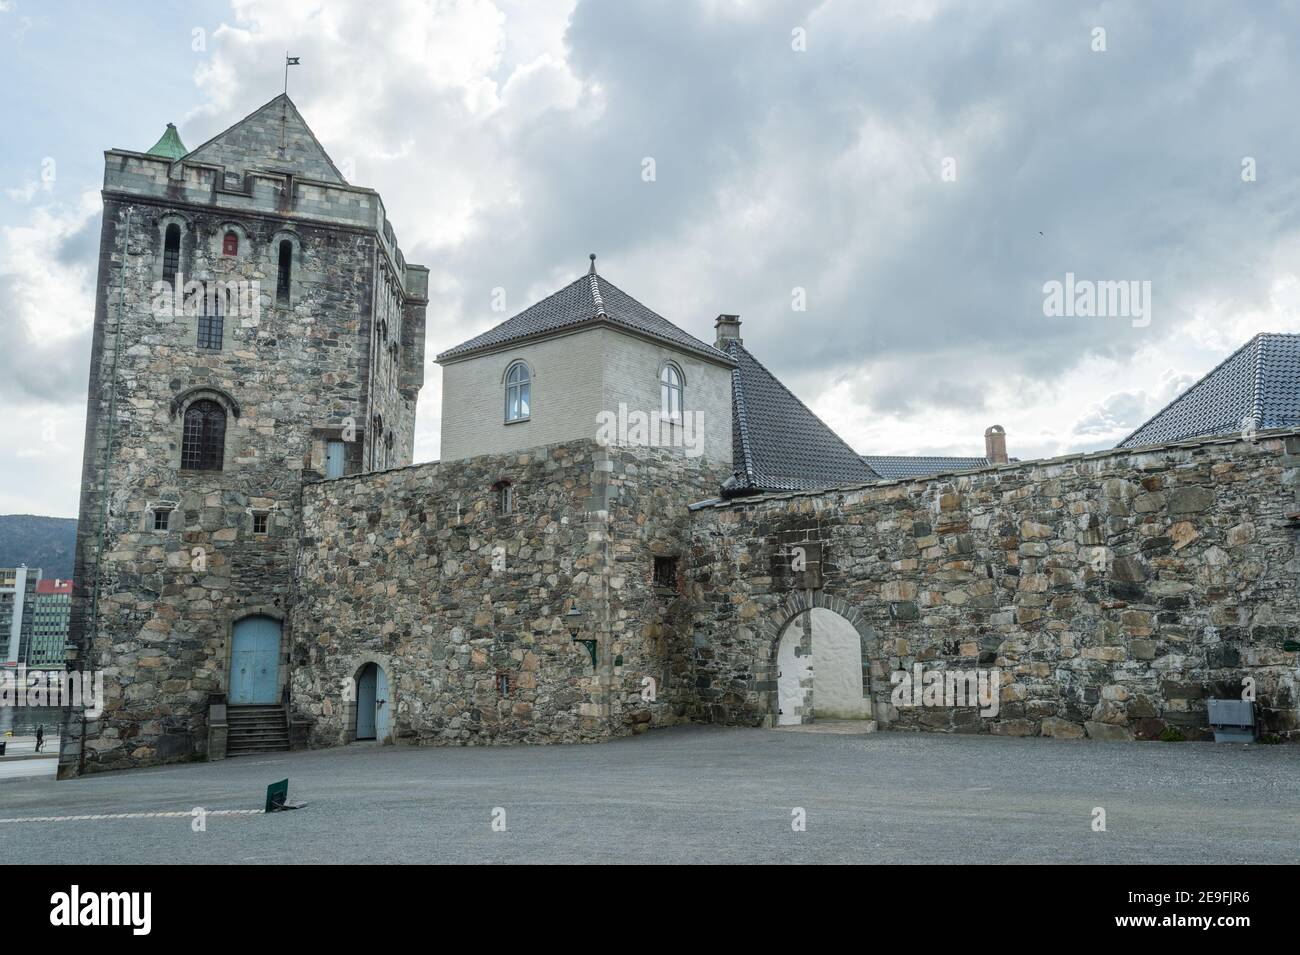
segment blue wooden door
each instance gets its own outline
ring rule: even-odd
[[[376,739],[377,667],[373,664],[367,664],[362,670],[358,680],[356,697],[357,717],[356,740]]]
[[[270,617],[256,616],[239,621],[235,626],[232,649],[230,683],[228,702],[233,705],[277,703],[281,626],[279,622]]]
[[[381,668],[376,666],[376,689],[375,710],[376,738],[382,742],[388,735],[388,715],[389,711],[388,700],[388,681],[385,671]]]

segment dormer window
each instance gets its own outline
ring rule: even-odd
[[[227,231],[223,239],[222,252],[223,256],[237,256],[239,249],[239,236],[233,231]]]
[[[661,417],[665,420],[678,421],[682,420],[683,400],[683,377],[681,371],[675,364],[669,362],[664,364],[660,372],[661,394]]]
[[[531,376],[527,365],[523,362],[515,362],[508,370],[506,375],[505,422],[509,423],[526,420],[530,417],[531,397]]]

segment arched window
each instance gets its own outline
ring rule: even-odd
[[[283,239],[279,245],[278,256],[277,289],[276,295],[278,304],[287,306],[290,302],[290,286],[292,275],[293,243],[287,239]]]
[[[666,420],[680,421],[682,417],[683,405],[683,379],[680,369],[672,363],[666,363],[660,372],[661,392],[661,417]]]
[[[223,240],[222,253],[225,256],[237,256],[239,249],[239,237],[237,233],[233,231],[227,231],[224,236]]]
[[[181,228],[177,223],[168,224],[165,232],[163,266],[163,280],[171,284],[175,289],[177,282],[177,277],[180,270],[180,256]]]
[[[523,362],[517,362],[509,368],[506,376],[505,419],[507,423],[530,418],[531,394],[531,380],[528,366]]]
[[[183,422],[183,435],[181,459],[181,468],[191,470],[221,470],[223,466],[226,413],[218,403],[206,399],[193,402],[185,412]]]

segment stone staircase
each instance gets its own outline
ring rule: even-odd
[[[284,707],[273,704],[269,705],[231,705],[227,707],[228,732],[226,750],[227,757],[290,751],[290,742]]]

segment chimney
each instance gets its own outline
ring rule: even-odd
[[[1008,463],[1005,429],[1000,425],[996,424],[989,427],[984,433],[985,441],[986,458],[993,464]]]
[[[721,348],[726,340],[734,340],[739,343],[743,343],[739,334],[739,327],[741,323],[739,315],[729,314],[720,314],[715,321],[716,337],[715,343],[717,347]]]

